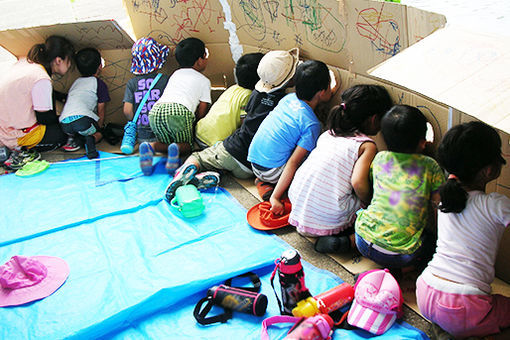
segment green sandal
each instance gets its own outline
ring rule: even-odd
[[[26,164],[21,168],[15,172],[16,175],[22,177],[27,177],[35,175],[40,173],[46,170],[49,166],[49,162],[48,162],[44,160],[35,160],[37,161],[33,161]]]

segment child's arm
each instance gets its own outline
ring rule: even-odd
[[[296,147],[286,164],[284,169],[270,198],[271,210],[274,214],[278,215],[282,215],[284,212],[284,206],[281,202],[281,198],[290,185],[296,171],[308,153],[308,151],[300,146],[296,146]]]
[[[377,148],[375,144],[371,142],[365,142],[360,146],[358,159],[355,163],[352,174],[351,179],[351,184],[357,197],[364,203],[367,205],[370,203],[372,196],[372,187],[369,174],[371,164],[377,152]]]
[[[104,103],[98,103],[97,110],[97,114],[99,117],[98,124],[100,128],[102,128],[104,124],[105,113],[106,109],[106,103],[102,102]]]
[[[196,111],[195,113],[196,117],[196,121],[197,121],[204,117],[207,113],[209,108],[209,104],[206,102],[204,102],[200,101]]]
[[[129,102],[124,102],[123,108],[123,112],[128,121],[130,121],[133,119],[134,115],[133,108],[133,104]]]

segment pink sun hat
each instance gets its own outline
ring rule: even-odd
[[[388,269],[376,269],[361,274],[355,286],[354,300],[350,309],[347,320],[349,324],[365,330],[373,334],[378,335],[382,334],[387,331],[402,314],[403,299],[401,290],[399,285]]]
[[[12,257],[4,264],[0,266],[0,307],[21,305],[33,301],[41,299],[50,295],[58,289],[66,280],[69,274],[69,268],[67,263],[62,259],[57,257],[43,256],[34,256],[30,257],[17,255]]]

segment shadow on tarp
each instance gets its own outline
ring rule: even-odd
[[[227,192],[220,188],[212,189],[202,194],[207,207],[203,216],[188,220],[175,216],[161,196],[170,178],[166,173],[158,171],[152,176],[139,176],[138,159],[131,157],[109,159],[107,154],[99,161],[53,165],[35,181],[25,182],[14,176],[1,176],[0,183],[2,190],[2,208],[9,212],[9,224],[5,225],[0,251],[0,261],[4,262],[14,255],[44,255],[61,257],[69,263],[70,274],[63,286],[53,294],[39,301],[20,306],[0,309],[0,338],[50,339],[73,338],[87,339],[103,337],[130,338],[227,338],[224,334],[240,339],[259,338],[261,318],[238,314],[226,324],[204,327],[197,325],[192,315],[193,306],[208,288],[238,274],[259,269],[264,278],[263,288],[271,303],[266,316],[277,314],[277,307],[267,276],[275,259],[289,246],[276,237],[250,228],[245,221],[246,210]],[[331,274],[306,265],[307,283],[313,293],[318,293],[339,284],[340,280]],[[419,330],[401,327],[410,338],[425,337]],[[111,181],[105,185],[95,186],[98,180]],[[362,333],[348,332],[352,336]]]

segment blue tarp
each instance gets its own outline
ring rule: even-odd
[[[192,314],[193,307],[208,288],[236,275],[255,269],[262,278],[263,291],[269,298],[267,317],[278,313],[276,301],[269,282],[274,259],[290,247],[275,236],[249,228],[245,219],[246,210],[227,192],[219,188],[203,193],[206,209],[202,217],[186,220],[173,214],[168,204],[161,198],[170,179],[161,163],[152,176],[142,176],[138,167],[138,159],[133,157],[118,158],[102,152],[100,160],[52,164],[44,173],[28,178],[7,175],[0,178],[2,217],[0,244],[0,262],[4,263],[13,255],[45,255],[62,257],[69,264],[70,274],[63,286],[53,294],[42,300],[15,307],[0,308],[0,338],[9,339],[113,338],[120,339],[201,339],[259,339],[261,318],[237,313],[228,322],[204,327],[197,324]],[[312,292],[316,294],[338,285],[342,280],[328,272],[306,265],[306,282]],[[423,333],[404,323],[398,323],[386,334],[387,338],[427,338]],[[336,330],[334,338],[356,339],[370,337],[367,332]],[[288,328],[276,328],[271,331],[272,338],[281,338]]]

